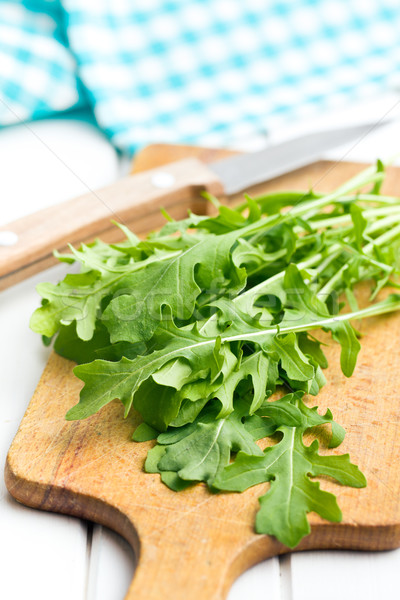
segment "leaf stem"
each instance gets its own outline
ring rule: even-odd
[[[400,235],[400,223],[397,227],[386,232],[372,242],[366,245],[363,249],[363,253],[366,255],[373,251],[374,247],[383,245],[394,238]],[[336,284],[342,277],[345,270],[349,266],[345,263],[335,274],[323,287],[320,291],[321,294],[329,295],[334,288]]]

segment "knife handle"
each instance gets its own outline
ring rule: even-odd
[[[114,242],[119,241],[123,236],[119,228],[112,225],[111,220],[127,225],[137,234],[143,234],[162,225],[165,221],[159,210],[163,206],[175,219],[186,217],[188,208],[199,214],[205,214],[207,210],[207,202],[198,194],[202,189],[219,196],[223,195],[223,186],[216,176],[205,164],[194,158],[177,161],[169,165],[126,177],[109,186],[29,215],[0,228],[0,289],[3,289],[52,265],[55,261],[52,253],[54,249],[61,251],[65,250],[67,243],[77,244],[90,241],[99,236],[103,241]]]

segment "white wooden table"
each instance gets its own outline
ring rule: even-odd
[[[135,559],[126,542],[109,530],[68,517],[44,513],[18,505],[9,495],[1,477],[0,482],[0,598],[10,600],[122,600],[134,572]],[[81,122],[49,121],[0,131],[0,222],[4,223],[50,204],[58,202],[113,181],[120,175],[121,166],[113,149],[93,127]],[[228,600],[261,600],[313,600],[322,597],[326,600],[361,598],[367,600],[398,597],[398,574],[400,570],[400,550],[380,553],[367,553],[332,551],[305,552],[263,562],[240,577],[231,590]],[[40,338],[28,329],[29,316],[39,303],[34,287],[41,280],[57,281],[64,269],[61,264],[0,294],[0,450],[2,463],[48,357],[49,350],[42,347]],[[345,157],[349,160],[371,161],[400,151],[400,120],[357,143]],[[349,148],[341,148],[330,154],[328,158],[340,159]],[[382,115],[382,107],[377,110],[377,119]]]

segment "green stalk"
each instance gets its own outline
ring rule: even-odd
[[[368,255],[367,254],[373,251],[374,247],[383,245],[389,241],[400,235],[400,225],[393,229],[386,232],[372,242],[366,245],[363,249],[364,254]],[[344,264],[336,273],[324,286],[320,291],[321,294],[329,295],[335,287],[336,283],[342,278],[344,270],[347,268],[347,264]]]
[[[239,341],[249,342],[250,341],[257,341],[262,337],[288,333],[306,332],[310,330],[327,328],[335,323],[353,320],[357,320],[368,317],[394,312],[400,309],[400,296],[394,295],[381,302],[372,305],[364,309],[327,317],[314,322],[310,322],[298,325],[282,327],[277,326],[269,327],[259,331],[246,334],[239,334],[231,336],[220,336],[221,344]],[[200,342],[196,342],[186,347],[192,349],[206,346],[211,344],[215,344],[215,337]],[[168,360],[178,357],[182,349],[177,349],[170,352],[168,356]],[[151,355],[148,356],[151,364]],[[155,364],[158,358],[154,359]],[[165,364],[165,355],[163,360]]]
[[[343,195],[369,184],[383,181],[384,177],[384,172],[376,172],[375,167],[370,167],[347,182],[338,188],[336,191],[313,200],[307,201],[294,206],[284,214],[280,214],[265,217],[257,222],[244,227],[241,231],[242,237],[252,234],[264,233],[276,225],[289,221],[294,217],[305,217],[307,220],[313,216],[313,211],[318,210],[330,205]],[[256,242],[257,236],[250,241]]]
[[[379,246],[383,245],[399,236],[400,236],[400,224],[386,232],[377,238],[372,242],[371,242],[364,248],[364,252],[371,252],[375,246]]]
[[[330,217],[316,221],[309,222],[310,227],[314,230],[318,230],[327,227],[334,227],[338,225],[350,223],[352,222],[351,215],[347,214],[333,217]],[[384,216],[397,216],[397,222],[400,217],[400,202],[397,206],[393,206],[381,208],[371,209],[363,211],[364,218],[369,219],[373,219],[377,217]],[[377,221],[378,224],[381,221]]]
[[[221,343],[239,341],[243,339],[246,341],[251,341],[265,335],[271,335],[295,332],[302,332],[310,330],[325,328],[337,322],[356,320],[368,317],[377,316],[383,314],[400,310],[400,296],[392,295],[393,301],[389,302],[386,300],[357,311],[337,315],[317,321],[295,326],[288,326],[280,328],[276,327],[267,328],[263,331],[251,333],[247,336],[239,335],[233,336],[221,337]]]

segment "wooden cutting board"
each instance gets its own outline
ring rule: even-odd
[[[140,420],[136,413],[124,421],[122,406],[117,400],[83,422],[64,421],[65,412],[78,401],[81,384],[71,373],[74,364],[52,353],[9,452],[5,472],[7,487],[17,500],[31,507],[73,515],[103,524],[117,531],[129,541],[139,557],[137,571],[125,599],[132,600],[158,600],[163,597],[178,600],[223,600],[236,577],[250,566],[268,557],[287,552],[287,548],[271,537],[254,534],[253,525],[259,497],[268,484],[257,486],[239,494],[210,494],[202,483],[180,493],[172,492],[159,482],[159,476],[143,473],[144,458],[152,442],[138,444],[130,441],[131,433]],[[321,411],[330,406],[337,421],[346,427],[348,434],[338,453],[348,452],[367,476],[368,488],[360,490],[343,487],[328,479],[322,479],[321,487],[336,494],[343,513],[343,523],[335,524],[325,522],[316,515],[310,515],[312,530],[296,550],[319,548],[341,548],[367,550],[391,549],[400,545],[400,409],[398,403],[398,392],[400,385],[400,314],[367,320],[358,327],[365,335],[354,377],[346,379],[339,369],[339,347],[332,343],[327,350],[329,362],[328,383],[311,405],[318,403]],[[287,188],[300,189],[313,185],[316,190],[329,191],[362,169],[356,164],[320,162],[258,187],[256,191]],[[135,169],[142,169],[180,158],[190,152],[206,159],[220,156],[215,152],[157,146],[139,155]],[[395,194],[400,192],[400,170],[391,168],[384,191]],[[326,451],[321,437],[322,453]]]

